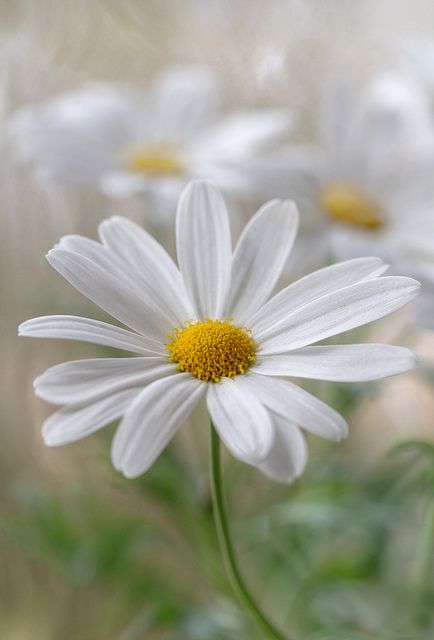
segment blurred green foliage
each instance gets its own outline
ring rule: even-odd
[[[228,459],[226,466],[226,480],[233,533],[245,577],[268,615],[299,640],[432,640],[434,633],[434,446],[425,442],[405,442],[396,447],[380,464],[365,465],[330,446],[311,442],[313,451],[306,474],[293,486],[285,487],[269,483],[254,470]],[[172,640],[199,640],[260,639],[233,602],[220,566],[208,493],[174,445],[168,449],[148,474],[133,482],[116,478],[114,495],[91,488],[87,490],[56,490],[52,485],[21,481],[12,490],[0,531],[4,545],[26,554],[43,572],[54,574],[69,594],[85,593],[94,611],[71,636],[81,640],[137,640],[143,638],[168,638]],[[131,496],[131,504],[115,497]],[[70,638],[65,628],[62,638]]]

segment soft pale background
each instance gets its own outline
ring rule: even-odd
[[[70,191],[40,185],[31,169],[14,165],[6,141],[2,140],[0,195],[1,404],[0,489],[0,638],[7,640],[86,640],[150,638],[249,637],[228,601],[213,596],[213,587],[222,585],[210,527],[206,474],[206,417],[199,415],[147,481],[125,482],[109,465],[109,435],[105,434],[62,449],[45,449],[38,434],[41,422],[51,409],[33,397],[31,380],[49,365],[70,359],[104,354],[90,345],[16,339],[17,324],[30,317],[52,313],[69,313],[99,317],[97,310],[59,278],[44,260],[44,254],[65,232],[94,236],[98,222],[115,211],[147,223],[139,201],[112,202],[91,191]],[[434,36],[434,4],[428,0],[267,1],[179,0],[166,1],[52,0],[4,2],[0,6],[0,117],[2,122],[15,107],[40,100],[93,79],[121,81],[145,88],[152,74],[169,63],[207,62],[221,81],[223,106],[291,105],[299,119],[297,137],[310,136],[314,98],[319,87],[330,78],[349,75],[359,82],[395,63],[386,45],[396,37]],[[263,479],[230,463],[229,482],[234,481],[232,505],[241,524],[236,527],[249,576],[279,621],[292,617],[283,595],[306,554],[302,542],[279,530],[303,515],[282,511],[294,496],[302,500],[318,494],[334,495],[330,482],[347,484],[349,512],[342,511],[340,527],[352,527],[357,506],[370,496],[370,513],[354,534],[357,539],[376,526],[375,509],[399,508],[384,504],[382,491],[369,485],[370,474],[382,481],[391,471],[383,457],[386,450],[401,439],[426,437],[433,442],[434,412],[432,385],[420,374],[411,374],[375,387],[364,385],[350,393],[319,385],[317,391],[340,409],[357,406],[349,414],[353,433],[336,462],[332,448],[316,448],[302,488],[275,488]],[[403,526],[393,549],[380,549],[392,568],[399,561],[419,585],[428,544],[417,558],[418,539]],[[386,588],[374,583],[368,595],[358,593],[366,587],[351,577],[349,592],[361,623],[347,627],[357,633],[374,633],[353,638],[375,637],[375,606]],[[434,339],[426,333],[402,331],[403,317],[378,324],[372,331],[378,340],[398,339],[416,348],[424,360],[434,360]],[[342,594],[325,585],[331,604],[320,599],[318,607],[342,619]],[[318,510],[309,522],[329,534],[331,513]],[[315,613],[312,624],[300,622],[300,633],[315,633],[329,616]],[[313,537],[305,543],[315,549],[313,565],[331,550]],[[312,587],[300,569],[305,598],[312,598]],[[265,515],[272,507],[277,515],[277,534]],[[420,638],[431,638],[429,627],[421,623]],[[363,461],[355,473],[348,460]],[[325,575],[314,573],[323,589]],[[403,521],[414,518],[404,507]],[[275,570],[289,555],[288,566]],[[163,240],[172,246],[170,230]],[[362,553],[356,545],[347,555]],[[251,525],[243,530],[243,518]]]

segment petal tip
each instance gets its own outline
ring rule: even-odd
[[[120,469],[116,469],[127,479],[135,479],[139,477],[143,472],[141,471],[131,470],[119,468]]]

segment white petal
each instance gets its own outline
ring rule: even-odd
[[[139,173],[132,173],[128,170],[118,169],[117,166],[114,170],[108,171],[103,174],[99,182],[99,188],[103,194],[111,198],[121,199],[129,198],[134,195],[142,195],[149,192],[153,188],[154,181],[150,180],[145,174]]]
[[[161,314],[156,311],[154,303],[144,293],[142,298],[135,287],[120,270],[116,273],[114,268],[110,271],[105,270],[97,264],[85,257],[76,253],[62,249],[54,249],[49,252],[47,258],[51,265],[75,288],[105,311],[123,323],[145,336],[149,342],[155,344],[155,348],[161,348],[161,343],[173,323],[168,322],[162,323]]]
[[[197,134],[207,123],[214,114],[217,102],[217,87],[215,79],[206,67],[200,66],[183,66],[179,65],[167,69],[158,76],[151,89],[151,110],[152,134],[158,140],[185,140],[189,142],[192,135]]]
[[[307,447],[303,434],[297,426],[275,414],[273,417],[273,422],[275,429],[275,441],[272,449],[268,457],[265,461],[258,465],[258,468],[269,478],[277,482],[290,483],[302,474],[307,462]]]
[[[418,295],[421,285],[413,279],[397,276],[391,276],[359,283],[334,292],[303,306],[290,314],[282,322],[271,326],[261,336],[261,354],[282,353],[305,346],[384,317],[402,307]]]
[[[108,424],[120,418],[125,412],[128,407],[140,393],[141,389],[127,389],[118,392],[89,404],[68,406],[55,413],[44,422],[42,429],[43,440],[47,446],[56,446],[74,442],[91,434]]]
[[[289,132],[292,124],[292,117],[289,111],[276,109],[265,109],[241,112],[233,114],[221,120],[213,127],[209,128],[197,142],[196,153],[205,158],[211,158],[215,161],[234,161],[248,157],[256,151],[277,140]]]
[[[112,446],[112,458],[115,468],[120,471],[127,477],[136,477],[146,471],[153,463],[188,416],[205,392],[207,385],[186,373],[178,373],[173,376],[158,381],[148,386],[137,398],[126,414],[115,435]]]
[[[258,400],[246,384],[240,384],[240,375],[234,379],[224,378],[218,383],[209,385],[207,400],[208,409],[213,423],[223,441],[231,453],[240,460],[252,464],[256,464],[262,461],[269,455],[274,439],[274,430],[269,413]]]
[[[357,258],[323,268],[311,273],[291,284],[277,294],[259,310],[249,321],[248,326],[255,329],[255,335],[259,338],[270,325],[285,319],[288,314],[302,306],[332,292],[358,282],[376,278],[384,272],[385,266],[379,258]]]
[[[403,347],[378,344],[353,344],[351,345],[331,345],[306,347],[284,354],[265,356],[261,358],[251,367],[251,371],[264,375],[279,376],[290,376],[333,381],[350,382],[373,380],[402,373],[414,367],[416,362],[416,355],[410,350]]]
[[[119,260],[105,247],[101,243],[86,237],[72,234],[63,236],[55,246],[54,249],[63,249],[85,257],[94,262],[107,271],[117,273],[116,269],[122,270],[124,277],[128,278],[129,274]]]
[[[166,279],[158,282],[157,278],[162,276],[161,270],[147,267],[140,269],[140,265],[133,267],[135,261],[127,262],[108,246],[79,235],[70,235],[62,238],[55,249],[63,249],[77,254],[92,261],[106,272],[122,282],[133,293],[148,306],[155,316],[159,316],[159,325],[167,325],[171,327],[179,321],[175,312],[176,305],[171,304],[170,296],[165,295]],[[124,238],[124,252],[134,253],[134,248],[131,238]],[[181,314],[184,320],[186,315]],[[162,258],[159,253],[158,258]]]
[[[343,417],[333,409],[306,391],[288,381],[252,373],[244,375],[246,382],[253,391],[258,400],[273,412],[315,434],[324,438],[334,441],[338,441],[347,436],[348,428]]]
[[[346,158],[346,153],[349,139],[354,127],[356,99],[356,97],[352,87],[345,83],[336,82],[329,85],[320,103],[319,124],[319,136],[328,157],[329,164],[337,170],[345,171],[347,168],[343,163]]]
[[[390,73],[378,75],[367,87],[359,102],[359,111],[353,113],[353,125],[348,146],[348,158],[351,154],[352,170],[375,191],[390,180],[393,185],[391,190],[399,192],[404,181],[406,190],[413,186],[411,178],[412,160],[416,162],[432,152],[432,120],[431,107],[426,95],[414,84]]]
[[[96,320],[74,316],[44,316],[31,319],[21,324],[18,330],[20,336],[30,337],[78,340],[125,350],[142,355],[153,356],[165,354],[163,347],[156,348],[154,342],[149,342],[145,337],[107,323]]]
[[[142,387],[158,379],[176,373],[176,366],[161,357],[133,358],[109,358],[89,359],[66,362],[50,368],[34,381],[35,394],[39,397],[54,404],[71,404],[88,402],[96,398],[108,395],[123,388],[134,387]]]
[[[177,213],[177,248],[178,260],[186,288],[199,318],[208,317],[214,319],[220,316],[223,311],[230,282],[232,254],[228,216],[224,201],[218,189],[207,181],[195,181],[189,183],[180,197]]]
[[[23,108],[14,114],[9,124],[9,133],[22,159],[37,161],[44,175],[51,179],[67,184],[95,184],[104,172],[114,167],[120,149],[134,140],[137,124],[137,111],[126,91],[120,91],[108,84],[87,84],[81,89],[66,93],[39,105]]]
[[[291,250],[298,229],[298,214],[295,203],[288,201],[273,200],[262,207],[251,220],[242,233],[235,249],[232,266],[232,281],[227,306],[227,315],[235,317],[238,324],[243,324],[264,302],[270,295],[282,271]]]
[[[173,314],[180,324],[192,318],[194,313],[185,291],[181,275],[178,269],[171,258],[160,244],[142,228],[125,218],[115,217],[103,222],[99,227],[99,233],[103,242],[123,263],[127,272],[132,272],[145,286],[150,287],[152,296],[159,300],[159,304],[169,314]]]
[[[249,178],[251,191],[259,196],[270,197],[277,195],[294,200],[303,210],[302,222],[304,227],[313,218],[318,223],[320,222],[316,197],[321,188],[323,171],[324,159],[316,147],[312,148],[305,145],[292,145],[272,152],[258,155],[242,162],[245,172]]]
[[[431,265],[423,265],[422,269],[419,269],[418,277],[420,277],[422,284],[422,294],[413,312],[413,319],[415,323],[422,327],[430,330],[434,330],[434,269],[431,270]]]

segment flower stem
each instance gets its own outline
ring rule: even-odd
[[[237,563],[230,535],[223,493],[220,454],[220,438],[211,422],[210,457],[211,485],[214,520],[220,548],[228,578],[232,588],[240,603],[245,609],[261,631],[266,634],[267,638],[275,640],[291,640],[280,633],[258,608],[243,581]]]

